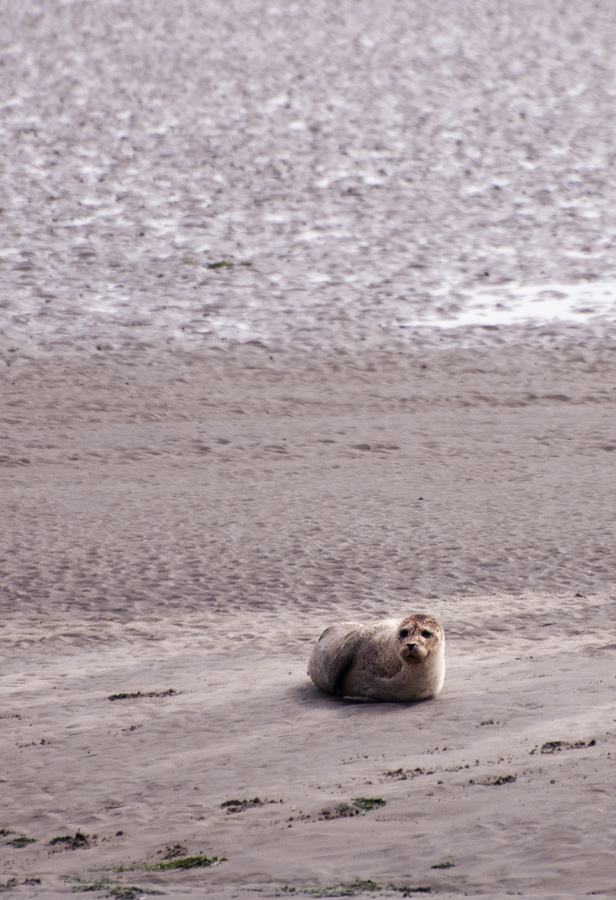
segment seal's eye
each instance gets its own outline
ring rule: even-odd
[[[401,639],[405,639],[408,635],[409,633],[407,629],[402,629],[399,635],[399,636]]]
[[[431,638],[433,635],[433,633],[427,630],[423,630],[421,633],[423,638]]]

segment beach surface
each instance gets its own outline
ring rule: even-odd
[[[543,900],[616,895],[616,589],[616,178],[616,4],[611,0],[311,0],[130,0],[5,0],[0,38],[0,152],[3,164],[0,247],[0,894],[18,898],[208,898],[457,896]],[[424,611],[437,615],[447,632],[447,675],[441,696],[421,704],[353,704],[317,692],[305,674],[311,647],[335,619],[370,620]]]
[[[615,393],[616,355],[608,342],[568,345],[555,349],[454,350],[355,356],[276,353],[251,345],[222,352],[8,357],[2,369],[2,612],[0,884],[14,897],[55,899],[86,890],[93,896],[247,897],[302,896],[468,896],[554,898],[615,893],[613,798],[616,790],[616,630],[614,624]],[[306,676],[307,658],[322,629],[336,619],[369,619],[424,610],[437,615],[447,633],[448,674],[440,697],[420,704],[353,704],[319,693]],[[171,863],[199,857],[213,866],[169,867]]]

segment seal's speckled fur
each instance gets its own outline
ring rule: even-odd
[[[381,701],[408,701],[428,699],[436,696],[442,688],[445,674],[445,638],[442,626],[431,615],[415,614],[400,620],[390,619],[367,625],[351,622],[336,623],[325,630],[314,648],[309,661],[308,673],[316,686],[325,691],[341,695],[349,699]]]

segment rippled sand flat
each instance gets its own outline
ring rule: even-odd
[[[202,355],[102,355],[92,360],[17,361],[2,372],[4,456],[2,460],[2,720],[0,880],[17,896],[63,897],[77,887],[156,889],[175,897],[279,896],[282,890],[346,892],[358,880],[380,885],[379,896],[400,896],[402,887],[422,887],[446,895],[570,897],[613,888],[614,698],[614,361],[603,345],[541,352],[521,349],[325,358],[248,348]],[[319,694],[305,675],[311,645],[329,622],[429,609],[444,623],[448,641],[448,676],[439,699],[419,705],[351,705]],[[226,858],[213,868],[155,870],[146,867],[199,856]],[[387,801],[362,815],[347,814],[357,797]]]

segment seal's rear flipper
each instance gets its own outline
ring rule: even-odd
[[[339,627],[326,630],[315,647],[309,662],[308,673],[316,686],[325,691],[332,693],[343,693],[343,686],[345,678],[355,659],[357,639],[355,634],[349,634],[340,641],[337,637]]]

